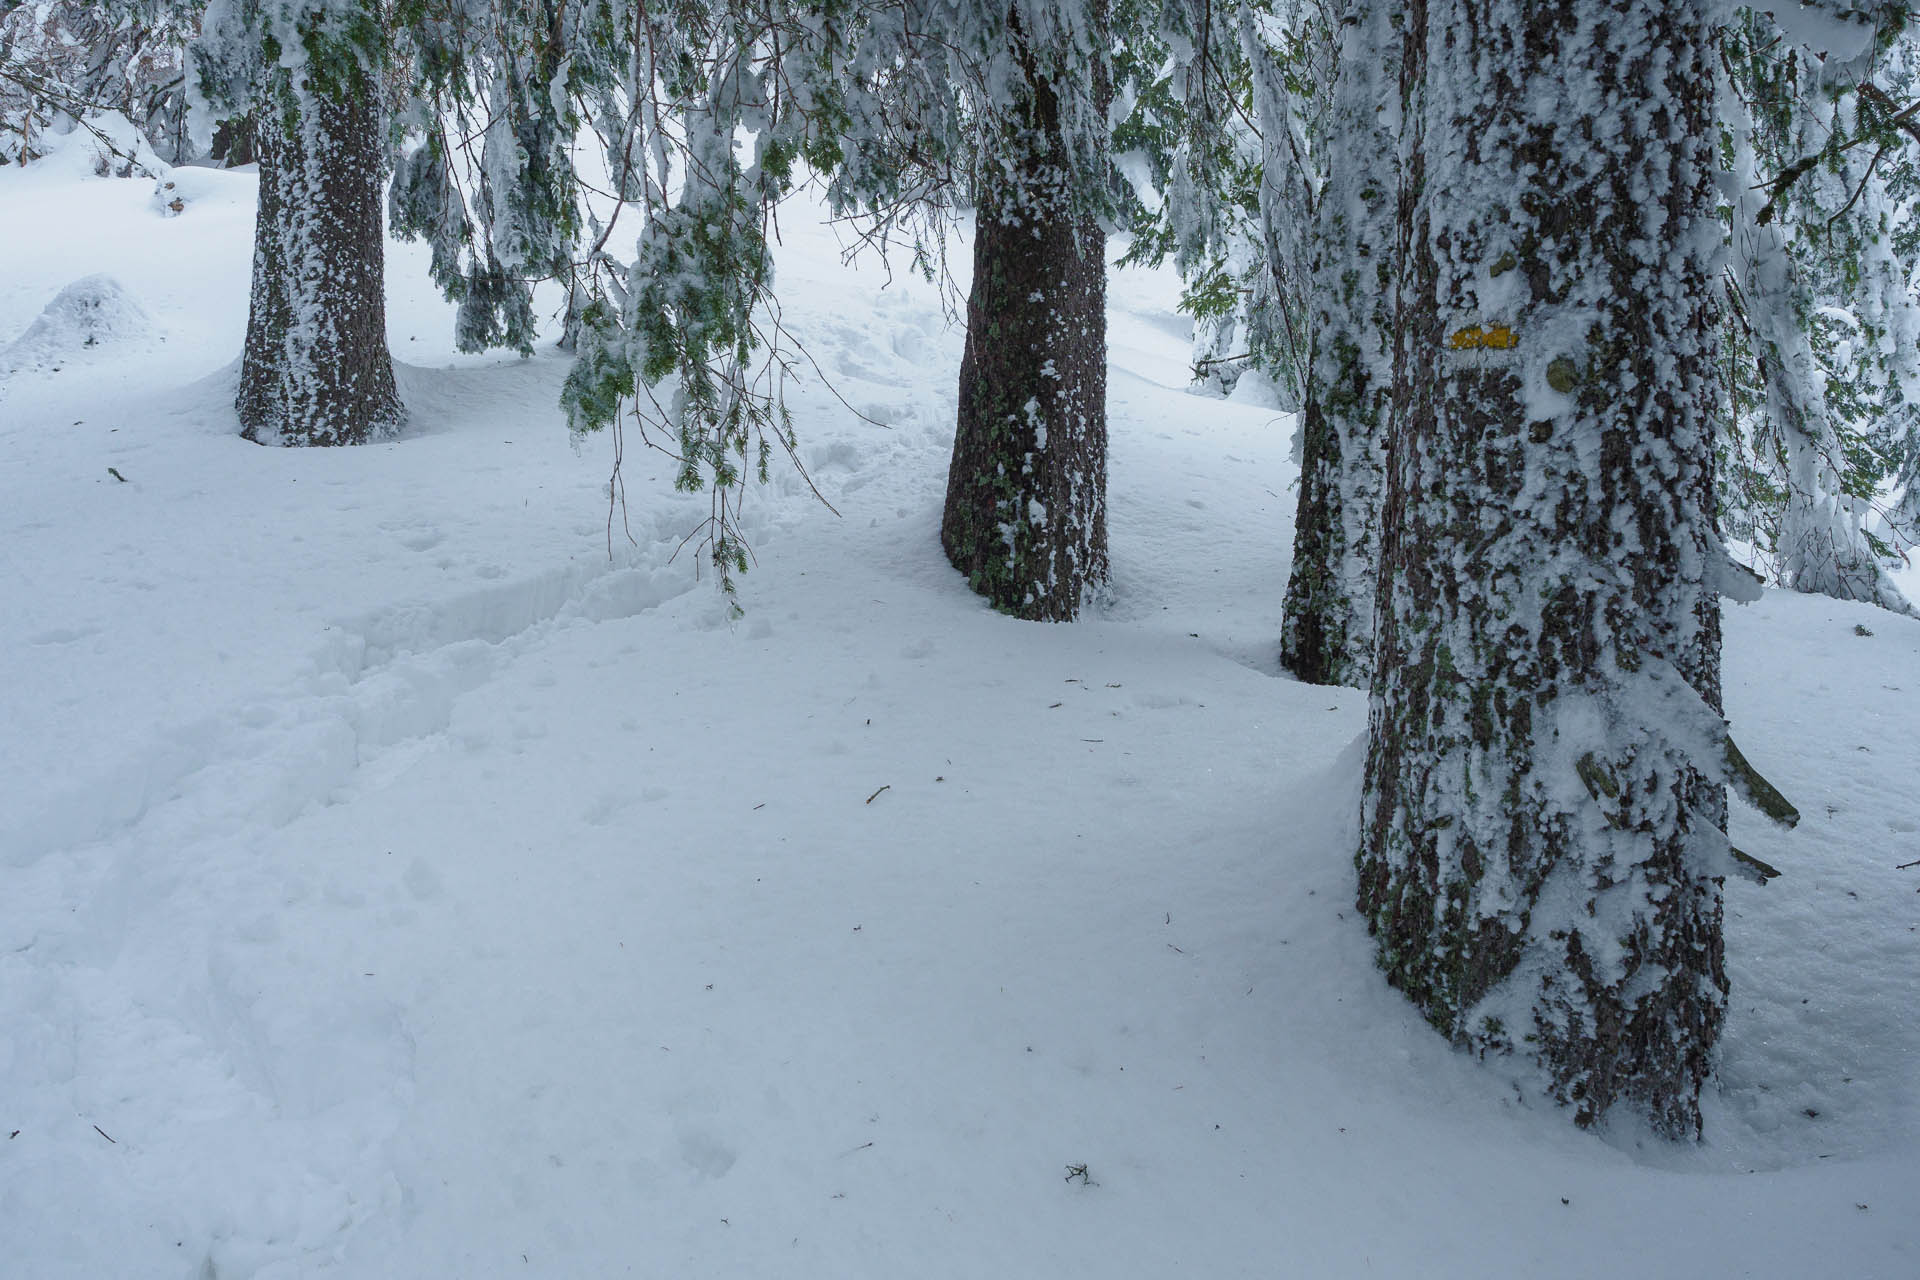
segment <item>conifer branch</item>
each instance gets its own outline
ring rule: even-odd
[[[1730,845],[1727,850],[1731,856],[1743,869],[1743,874],[1756,883],[1764,884],[1782,874],[1777,868]]]
[[[1790,829],[1797,825],[1800,816],[1796,808],[1766,779],[1748,761],[1729,735],[1725,740],[1725,756],[1730,782],[1750,804],[1776,823]]]

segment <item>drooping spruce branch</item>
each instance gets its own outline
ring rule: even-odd
[[[1885,139],[1888,130],[1905,135],[1905,141],[1920,142],[1920,100],[1899,108],[1885,93],[1869,82],[1862,82],[1855,86],[1862,99],[1876,108],[1880,118],[1875,119],[1876,112],[1865,113],[1870,126],[1851,136],[1836,132],[1830,136],[1828,146],[1800,156],[1763,184],[1768,197],[1754,217],[1762,225],[1771,222],[1781,199],[1794,184],[1819,166],[1833,166],[1841,156],[1857,147],[1871,143],[1878,144],[1883,154],[1890,144]],[[1864,175],[1842,212],[1852,207],[1867,182]],[[1868,165],[1869,176],[1877,161]]]

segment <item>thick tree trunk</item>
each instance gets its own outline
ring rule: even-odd
[[[1023,100],[1014,109],[1026,126],[1002,135],[1005,146],[979,182],[968,329],[959,382],[957,429],[941,532],[947,557],[996,608],[1027,620],[1068,621],[1107,581],[1105,361],[1105,235],[1073,188],[1061,135],[1059,98],[1022,47]]]
[[[1423,133],[1406,203],[1408,255],[1361,840],[1359,901],[1389,978],[1456,1044],[1529,1056],[1583,1125],[1623,1102],[1669,1136],[1698,1133],[1698,1095],[1725,1009],[1719,873],[1726,863],[1720,770],[1718,603],[1707,583],[1720,551],[1712,526],[1714,172],[1710,25],[1703,5],[1642,0],[1430,0],[1408,10],[1410,76]]]
[[[296,86],[291,72],[277,68],[257,110],[256,140],[261,168],[249,321],[236,406],[245,438],[270,445],[355,445],[393,432],[404,419],[387,346],[384,307],[384,251],[381,204],[384,157],[378,107],[370,81],[356,71],[339,93]]]
[[[1305,682],[1367,687],[1372,671],[1379,515],[1385,487],[1386,438],[1392,391],[1392,345],[1397,291],[1395,245],[1400,47],[1398,8],[1347,0],[1331,15],[1337,72],[1329,115],[1327,152],[1333,159],[1320,193],[1310,234],[1309,366],[1302,413],[1302,457],[1293,559],[1286,591],[1281,664]]]

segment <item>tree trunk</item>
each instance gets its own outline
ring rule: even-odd
[[[270,445],[353,445],[394,432],[404,420],[387,346],[384,307],[384,249],[380,202],[384,160],[379,113],[371,82],[358,70],[345,75],[346,87],[328,91],[295,80],[292,72],[277,67],[256,111],[260,182],[249,320],[236,406],[245,438]]]
[[[1022,124],[999,134],[1004,149],[990,157],[979,181],[968,329],[959,382],[957,428],[941,532],[942,544],[952,564],[998,609],[1025,619],[1068,622],[1107,581],[1105,363],[1105,236],[1070,179],[1056,90],[1042,74],[1016,23],[1022,98],[1010,111]]]
[[[1698,1134],[1698,1095],[1725,1009],[1720,873],[1726,866],[1720,752],[1718,603],[1707,582],[1720,553],[1711,520],[1715,249],[1711,31],[1702,5],[1651,0],[1433,0],[1407,8],[1410,103],[1423,133],[1403,204],[1409,256],[1386,505],[1379,629],[1363,801],[1358,898],[1384,970],[1441,1032],[1467,1048],[1520,1053],[1544,1069],[1545,1087],[1586,1125],[1623,1102],[1668,1136]]]
[[[1386,437],[1392,391],[1392,340],[1397,286],[1394,250],[1400,55],[1398,8],[1348,0],[1330,18],[1337,56],[1325,151],[1331,158],[1310,229],[1309,367],[1302,414],[1302,457],[1293,559],[1286,591],[1280,661],[1296,677],[1310,683],[1367,687],[1372,671],[1379,515],[1385,487]]]

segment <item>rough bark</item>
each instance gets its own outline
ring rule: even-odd
[[[957,428],[941,531],[943,549],[972,587],[1002,611],[1031,620],[1069,621],[1107,581],[1105,236],[1076,185],[1061,136],[1061,111],[1055,88],[1040,72],[1016,25],[1023,100],[1012,107],[1022,126],[1002,132],[979,183],[968,328],[959,381]]]
[[[1457,1045],[1530,1057],[1583,1125],[1624,1104],[1669,1136],[1698,1133],[1698,1095],[1725,1009],[1720,872],[1726,862],[1720,765],[1718,602],[1706,584],[1719,547],[1711,523],[1714,202],[1710,25],[1702,5],[1634,0],[1432,0],[1408,10],[1407,88],[1420,132],[1402,209],[1409,273],[1403,300],[1357,895],[1386,975]]]
[[[1332,13],[1337,70],[1328,114],[1326,152],[1332,159],[1314,213],[1310,234],[1309,366],[1302,411],[1302,456],[1293,558],[1286,591],[1281,663],[1303,682],[1366,687],[1371,676],[1378,555],[1378,518],[1385,487],[1386,436],[1392,390],[1391,350],[1397,285],[1393,244],[1397,191],[1399,8],[1348,0]]]
[[[332,91],[294,81],[292,72],[277,68],[256,112],[260,181],[249,319],[236,405],[245,438],[270,445],[338,445],[362,443],[395,431],[404,419],[387,345],[384,306],[384,247],[381,211],[384,158],[379,111],[370,80],[356,70]]]

